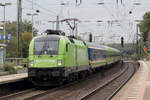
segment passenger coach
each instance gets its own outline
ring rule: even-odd
[[[95,68],[106,65],[107,64],[111,64],[119,61],[121,57],[120,55],[120,51],[118,50],[107,46],[90,43],[87,43],[88,47],[88,53],[89,61],[89,65],[93,68]]]

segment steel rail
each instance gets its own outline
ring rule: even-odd
[[[21,95],[25,93],[31,92],[35,90],[34,88],[26,90],[19,92],[15,93],[4,96],[0,97],[0,100],[8,99],[14,96]]]
[[[97,93],[99,91],[114,81],[125,73],[129,68],[129,66],[127,67],[118,75],[112,79],[111,79],[98,87],[86,95],[80,98],[80,100],[86,100]]]
[[[13,99],[14,100],[16,98],[27,98],[31,97],[30,95],[26,97],[23,96],[26,95],[33,93],[33,95],[32,96],[36,95],[47,92],[47,91],[42,90],[38,90],[34,88],[32,89],[31,89],[19,92],[12,94],[0,97],[0,100],[9,100]],[[56,90],[57,89],[55,88],[53,89],[47,90],[52,92]]]
[[[93,74],[85,78],[77,80],[68,84],[61,86],[55,89],[57,90],[52,92],[56,92],[58,90],[63,89],[67,87],[72,86],[78,83],[80,83],[80,82],[85,80],[98,74]],[[41,97],[47,94],[53,93],[48,91],[47,92],[36,95],[33,96],[25,99],[23,100],[33,100],[39,97]]]
[[[53,88],[49,90],[41,91],[35,88],[30,89],[15,93],[0,97],[0,100],[8,100],[9,98],[9,100],[20,97],[20,98],[26,98],[23,100],[34,100],[32,99],[37,98],[45,95],[56,91],[62,89],[73,85],[85,80],[90,77],[94,76],[96,74],[94,74],[90,76],[76,81],[70,83],[56,88]],[[32,93],[35,95],[24,97],[23,97],[24,95],[31,94]]]
[[[68,86],[72,86],[74,84],[78,83],[79,81],[76,81],[72,83],[70,83],[63,86],[61,86],[57,88],[54,88],[54,90],[49,90],[40,94],[34,95],[34,96],[29,97],[23,100],[33,100],[39,97],[41,97],[47,94],[49,94],[55,92],[61,89],[68,87]],[[81,81],[81,80],[80,80]]]
[[[134,66],[133,72],[129,77],[128,79],[127,77],[127,80],[123,82],[120,86],[121,87],[119,87],[105,100],[110,100],[121,90],[123,86],[125,86],[128,81],[132,78],[136,71],[136,68]]]

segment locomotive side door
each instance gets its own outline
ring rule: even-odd
[[[76,44],[75,46],[75,58],[76,66],[78,66],[78,61],[77,56],[80,56],[78,55],[77,55],[77,51],[78,49]]]

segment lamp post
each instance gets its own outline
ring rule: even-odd
[[[33,33],[34,31],[34,16],[39,15],[36,13],[27,13],[27,15],[32,17],[32,37],[34,37]]]
[[[6,35],[5,37],[6,33],[6,29],[5,20],[6,20],[5,15],[5,7],[9,5],[11,5],[11,3],[0,3],[0,6],[4,7],[3,8],[3,13],[4,17],[3,21],[4,19],[3,26],[3,33],[5,38],[4,39],[3,43],[5,44],[6,42]]]

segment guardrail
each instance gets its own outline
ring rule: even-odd
[[[27,67],[28,61],[28,59],[26,58],[6,58],[6,61],[9,62],[10,62],[17,66],[19,65],[22,66]]]

